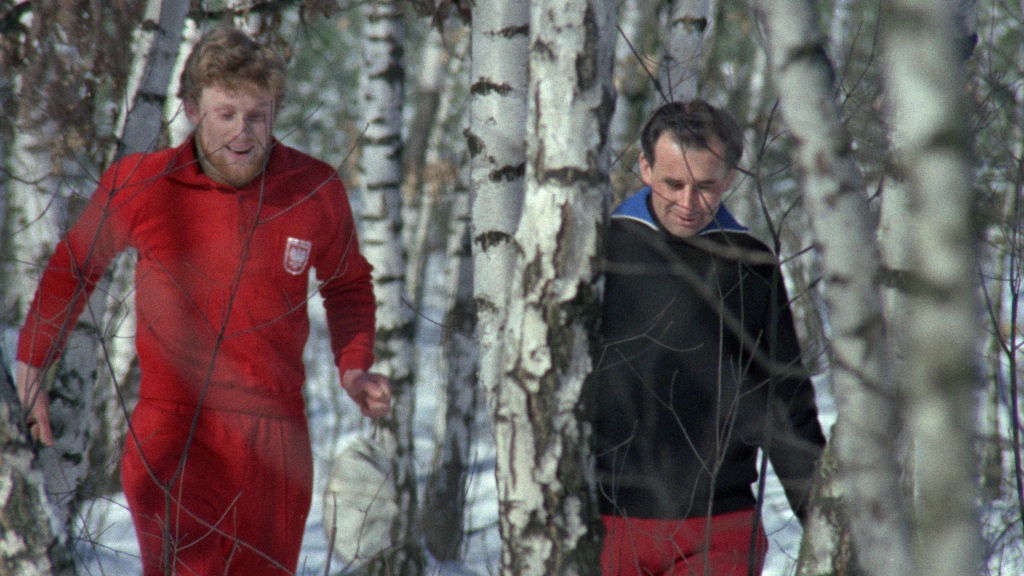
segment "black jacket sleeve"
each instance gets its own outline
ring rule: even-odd
[[[765,317],[764,336],[759,343],[770,364],[767,381],[768,389],[768,408],[765,414],[765,434],[763,446],[783,486],[792,509],[802,522],[806,517],[806,511],[809,504],[813,478],[826,441],[819,422],[813,385],[801,361],[801,352],[781,272],[776,265],[770,269],[773,303]]]

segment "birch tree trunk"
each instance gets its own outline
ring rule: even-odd
[[[397,0],[372,0],[363,4],[364,30],[360,92],[365,128],[359,167],[363,196],[361,217],[363,253],[374,268],[374,288],[377,301],[377,334],[376,345],[377,369],[389,377],[392,383],[393,407],[391,414],[378,421],[383,441],[394,449],[392,477],[400,511],[392,528],[391,538],[397,545],[385,558],[370,565],[370,573],[393,576],[419,574],[424,562],[420,540],[416,532],[417,500],[412,428],[414,408],[412,352],[413,317],[404,281],[405,253],[403,248],[401,213],[402,140],[401,135],[404,76],[405,27],[403,4]]]
[[[74,576],[75,570],[70,550],[64,543],[64,533],[61,520],[57,517],[44,488],[45,479],[34,464],[34,452],[28,441],[14,384],[7,369],[9,361],[5,354],[0,354],[0,362],[5,367],[0,379],[0,570],[3,574],[31,576],[58,575]]]
[[[914,523],[916,574],[935,576],[977,573],[982,561],[977,502],[977,462],[972,450],[976,431],[976,394],[979,388],[979,303],[977,299],[980,220],[972,187],[971,138],[967,126],[963,42],[956,30],[955,14],[968,15],[953,2],[923,2],[916,0],[894,0],[883,23],[883,59],[894,137],[904,144],[900,155],[909,195],[910,226],[907,352],[908,425],[914,442],[917,503]]]
[[[744,135],[744,154],[745,162],[748,166],[748,173],[740,176],[734,185],[733,194],[729,201],[729,209],[740,222],[756,222],[760,220],[766,205],[762,196],[763,187],[766,179],[764,172],[764,158],[767,148],[766,129],[762,130],[762,118],[770,117],[772,103],[768,102],[771,92],[767,83],[768,67],[767,56],[764,50],[757,50],[754,54],[754,60],[749,64],[750,72],[746,85],[749,95],[741,109],[742,116],[746,121]]]
[[[425,534],[428,547],[436,559],[443,561],[456,560],[460,554],[465,536],[465,509],[467,498],[467,478],[473,455],[472,449],[479,394],[476,375],[478,367],[478,347],[475,337],[473,297],[473,267],[468,185],[461,177],[454,185],[447,252],[448,267],[446,274],[448,288],[442,342],[443,357],[444,399],[439,417],[441,429],[432,473],[427,484],[423,524],[430,527]]]
[[[897,382],[906,382],[905,368],[907,361],[907,346],[909,322],[908,282],[910,271],[910,243],[909,238],[911,217],[910,200],[900,168],[904,144],[895,139],[898,135],[889,133],[890,167],[884,179],[879,210],[878,240],[883,267],[881,281],[888,331],[889,354],[892,362],[891,373]],[[906,491],[912,495],[913,458],[911,445],[903,449],[908,453],[903,455]]]
[[[168,97],[168,88],[171,84],[182,41],[182,35],[189,7],[186,3],[169,0],[148,0],[144,20],[135,40],[132,51],[136,56],[127,92],[131,98],[130,105],[122,109],[117,126],[123,126],[114,159],[137,152],[149,152],[166,145],[164,111]]]
[[[441,101],[428,149],[425,176],[425,193],[450,207],[445,255],[445,283],[441,370],[443,392],[438,415],[437,443],[425,492],[422,520],[427,547],[438,561],[452,561],[459,558],[465,537],[465,509],[467,498],[467,480],[472,457],[479,393],[477,382],[479,347],[476,340],[473,300],[473,273],[468,156],[462,142],[449,138],[451,127],[467,127],[460,121],[466,111],[447,97]],[[450,59],[444,70],[446,93],[464,92],[468,77],[465,57]],[[469,34],[461,34],[452,46],[458,53],[468,56]]]
[[[616,105],[610,129],[613,162],[611,176],[615,202],[622,199],[641,185],[636,171],[639,152],[639,134],[647,118],[650,103],[657,92],[656,82],[651,79],[657,76],[657,53],[661,48],[658,28],[647,24],[658,19],[659,4],[642,0],[625,0],[619,3],[618,28],[614,72],[617,90]]]
[[[38,96],[21,93],[17,116],[15,122],[17,127],[12,145],[9,169],[14,178],[10,180],[8,203],[10,230],[6,247],[10,268],[5,275],[7,283],[6,295],[10,299],[4,308],[13,312],[12,325],[20,325],[27,311],[43,266],[66,227],[68,198],[59,193],[59,180],[52,171],[55,160],[52,155],[53,145],[52,141],[56,136],[56,124],[46,119],[44,111],[37,106]]]
[[[15,27],[14,35],[25,34],[19,66],[8,62],[11,80],[15,81],[17,110],[10,110],[14,136],[9,155],[4,156],[10,176],[5,202],[4,283],[4,328],[21,324],[42,269],[59,238],[67,228],[95,180],[89,175],[96,143],[92,114],[95,95],[88,93],[97,79],[96,53],[109,45],[99,28],[82,25],[98,14],[100,6],[79,7],[53,3],[34,3],[26,8],[20,6],[6,15]],[[87,468],[85,438],[89,420],[85,407],[89,405],[96,362],[95,335],[91,336],[92,352],[78,366],[73,352],[84,348],[70,341],[67,350],[72,360],[65,359],[47,375],[52,387],[51,417],[55,434],[55,449],[44,449],[34,456],[18,438],[24,432],[8,429],[2,452],[5,512],[2,524],[11,536],[5,554],[11,570],[45,546],[51,558],[64,558],[48,565],[45,570],[70,571],[71,548],[68,522],[74,511],[78,485]],[[12,405],[8,423],[21,422],[24,414],[14,410]],[[49,523],[47,536],[39,531],[40,522]],[[34,499],[36,494],[47,496],[49,501]]]
[[[620,4],[616,20],[618,29],[616,34],[614,72],[617,85],[617,105],[613,115],[610,131],[613,153],[632,144],[636,137],[637,126],[641,123],[634,117],[642,117],[642,112],[633,110],[649,91],[650,77],[644,57],[644,47],[641,39],[646,29],[643,25],[646,21],[642,12],[640,0],[623,0]]]
[[[857,569],[848,517],[845,506],[848,497],[844,494],[836,459],[836,445],[840,440],[836,437],[842,433],[834,428],[831,434],[831,442],[825,447],[811,494],[812,505],[805,521],[797,565],[797,576],[854,576],[860,573]]]
[[[835,0],[832,9],[829,33],[828,54],[832,61],[835,70],[841,74],[845,67],[851,47],[852,40],[850,36],[855,0]]]
[[[471,166],[471,201],[474,297],[480,358],[479,382],[486,393],[496,440],[500,430],[498,407],[503,380],[510,279],[515,268],[515,232],[520,221],[525,188],[529,29],[530,23],[529,3],[525,0],[478,0],[473,7],[471,29],[470,115],[472,124],[466,134]],[[499,511],[504,505],[500,488],[509,482],[505,467],[495,470],[496,483],[499,488]],[[507,529],[499,522],[503,542],[508,538]]]
[[[658,79],[660,90],[665,101],[684,101],[692,99],[698,95],[700,78],[704,59],[704,35],[709,26],[711,0],[670,0],[666,24],[663,59],[658,69]]]
[[[467,133],[467,143],[471,158],[471,207],[473,228],[474,294],[480,350],[479,381],[493,404],[501,385],[509,287],[515,264],[514,235],[520,219],[525,188],[527,84],[528,75],[529,3],[525,0],[477,0],[472,13],[470,111],[471,125]]]
[[[8,206],[10,195],[9,187],[10,183],[8,178],[1,178],[0,183],[0,254],[8,254],[10,227],[8,221]],[[14,79],[4,75],[0,80],[0,106],[5,110],[17,110],[15,95]],[[0,165],[6,166],[15,132],[13,123],[7,122],[0,129]],[[5,262],[6,258],[0,258],[0,302],[7,302],[11,300],[5,295],[8,285],[5,276],[9,265]],[[13,319],[8,317],[9,313],[0,315],[0,337],[3,337]],[[3,54],[0,52],[0,65],[8,65]]]
[[[899,429],[898,393],[890,374],[882,301],[879,286],[880,260],[874,240],[874,227],[863,179],[852,155],[849,137],[841,122],[833,91],[833,71],[828,61],[814,3],[806,0],[763,0],[755,3],[764,29],[773,78],[778,91],[782,116],[797,144],[797,162],[804,188],[805,202],[821,255],[827,307],[832,327],[832,360],[838,417],[834,445],[842,491],[847,497],[847,508],[860,565],[865,574],[898,576],[912,572],[908,508],[901,493],[894,431]]]
[[[20,325],[27,311],[43,268],[54,248],[75,217],[76,208],[88,197],[90,181],[83,156],[76,158],[60,123],[67,119],[54,116],[61,107],[51,101],[57,95],[66,96],[57,86],[63,75],[84,67],[87,54],[76,53],[72,48],[69,30],[80,16],[56,9],[51,14],[32,14],[32,36],[38,47],[19,78],[18,107],[11,171],[13,175],[9,208],[12,218],[9,252],[13,264],[8,279],[9,310],[15,310],[13,324]],[[70,547],[69,526],[77,502],[76,491],[87,470],[87,432],[96,364],[96,331],[102,321],[93,307],[83,314],[80,328],[68,341],[63,358],[53,360],[53,368],[46,377],[51,398],[50,411],[54,434],[54,447],[38,452],[37,459],[57,523],[54,528],[61,542]],[[45,26],[40,21],[51,16],[61,25]],[[54,54],[61,54],[64,59],[54,59]]]
[[[590,432],[582,400],[583,384],[591,369],[590,346],[599,307],[597,253],[608,196],[608,128],[614,105],[612,81],[614,2],[602,0],[548,0],[531,3],[529,107],[527,130],[527,189],[523,217],[515,236],[519,257],[511,284],[504,380],[494,405],[500,523],[503,540],[501,571],[507,575],[596,574],[599,570],[600,541],[589,440]]]
[[[182,32],[182,37],[178,57],[175,63],[168,91],[168,97],[165,102],[164,114],[167,124],[167,130],[170,143],[175,144],[183,142],[192,131],[193,127],[184,112],[183,102],[177,95],[180,85],[180,76],[188,56],[193,50],[201,35],[201,31],[195,21],[190,19],[185,22]]]
[[[415,113],[411,123],[408,127],[406,147],[403,153],[403,183],[402,222],[404,228],[413,232],[405,235],[405,249],[408,256],[405,275],[407,291],[412,298],[411,304],[416,310],[421,307],[425,282],[423,278],[430,252],[427,240],[434,225],[433,218],[438,200],[436,195],[427,194],[424,170],[425,158],[430,153],[428,145],[434,131],[441,104],[441,91],[444,84],[447,56],[442,35],[437,29],[430,29],[422,49],[422,61],[415,98]]]

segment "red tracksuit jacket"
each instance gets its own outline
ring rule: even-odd
[[[39,367],[51,363],[58,355],[87,298],[114,256],[129,247],[137,250],[136,288],[137,348],[142,377],[140,396],[195,404],[208,381],[204,405],[245,402],[261,404],[298,401],[304,380],[302,353],[309,329],[306,311],[309,267],[314,268],[325,305],[335,362],[342,372],[351,368],[368,369],[372,363],[375,306],[369,265],[359,252],[351,211],[341,179],[329,165],[274,141],[265,176],[240,189],[216,183],[201,172],[191,139],[177,148],[126,157],[106,171],[88,207],[49,261],[19,340],[18,359]]]

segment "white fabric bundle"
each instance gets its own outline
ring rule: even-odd
[[[370,438],[357,438],[351,442],[334,458],[327,481],[323,501],[323,521],[329,549],[349,568],[361,567],[392,546],[391,529],[399,512],[391,471],[393,452]]]

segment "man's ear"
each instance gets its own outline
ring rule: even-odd
[[[645,155],[642,151],[639,157],[640,177],[641,180],[644,184],[649,186],[651,182],[652,170],[652,166],[647,160]]]
[[[184,100],[183,106],[186,117],[193,126],[198,126],[200,119],[199,109],[198,104],[190,100]]]
[[[734,182],[739,169],[733,168],[729,170],[729,171],[725,179],[724,184],[724,189],[727,190],[731,188]]]

